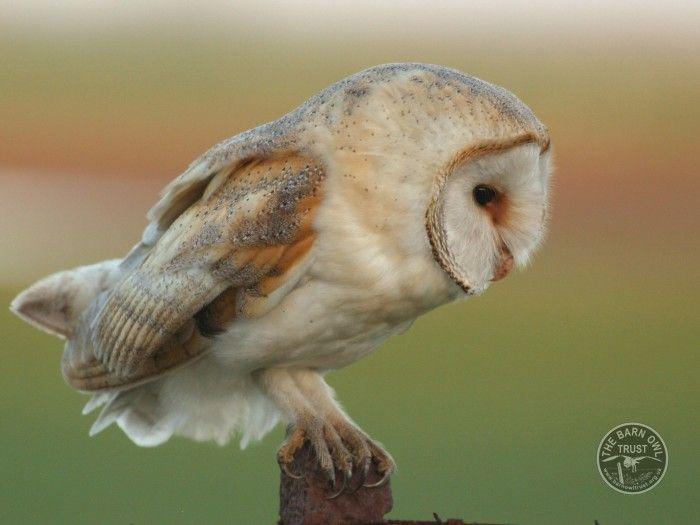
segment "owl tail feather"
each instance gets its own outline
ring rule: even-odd
[[[81,314],[100,293],[114,286],[121,276],[120,260],[114,259],[57,273],[40,280],[18,295],[11,303],[10,310],[30,324],[46,332],[64,339],[71,339],[74,334]]]
[[[92,437],[115,423],[137,446],[150,447],[160,445],[176,435],[199,441],[213,441],[223,446],[235,435],[240,436],[240,444],[243,449],[251,442],[259,440],[271,430],[280,419],[281,415],[275,405],[263,394],[249,373],[238,374],[220,366],[216,359],[209,354],[200,359],[152,381],[127,390],[96,393],[83,410],[83,414],[102,408],[90,431]]]

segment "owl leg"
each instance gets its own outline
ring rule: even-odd
[[[334,487],[336,469],[341,475],[340,489],[331,497],[335,497],[344,492],[353,477],[353,472],[357,473],[357,487],[375,487],[384,484],[395,470],[395,464],[390,454],[352,422],[333,398],[333,393],[317,371],[276,369],[260,372],[259,383],[263,389],[278,405],[291,423],[288,430],[287,439],[278,453],[278,460],[283,471],[293,477],[299,477],[289,471],[294,457],[307,440],[311,443],[322,471]],[[381,478],[374,483],[364,483],[374,460]]]
[[[322,375],[316,371],[304,369],[290,371],[302,392],[323,418],[333,426],[343,442],[352,452],[352,458],[355,469],[359,471],[359,479],[355,490],[362,486],[370,488],[378,487],[386,483],[396,469],[396,465],[391,455],[384,449],[382,445],[372,439],[352,421],[335,399],[333,391],[324,380]],[[377,469],[381,476],[378,481],[371,483],[365,483],[372,462],[376,463]]]
[[[295,455],[308,440],[315,453],[320,469],[334,488],[336,478],[335,473],[336,469],[346,477],[351,476],[351,456],[334,427],[324,420],[322,415],[307,399],[297,385],[289,371],[285,369],[269,369],[257,373],[258,383],[265,393],[276,403],[290,423],[285,442],[278,452],[278,462],[282,470],[291,477],[296,478],[301,477],[291,472],[291,466]]]

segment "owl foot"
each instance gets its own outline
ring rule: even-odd
[[[308,440],[315,457],[319,468],[333,492],[327,497],[332,500],[347,491],[352,493],[362,487],[371,488],[383,486],[395,470],[395,463],[390,454],[358,428],[346,421],[333,424],[315,418],[309,421],[300,421],[288,428],[286,441],[278,451],[277,459],[281,469],[285,474],[297,480],[302,476],[291,471],[295,456]],[[379,480],[371,483],[366,482],[372,463],[376,464],[376,470],[380,476]],[[353,484],[354,488],[348,489]]]

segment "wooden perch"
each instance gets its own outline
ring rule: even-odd
[[[359,473],[355,473],[347,491],[333,499],[327,499],[334,492],[318,469],[316,459],[308,442],[297,454],[292,466],[293,472],[305,474],[301,479],[293,479],[282,472],[280,487],[280,525],[309,525],[374,524],[384,523],[383,518],[393,507],[390,482],[379,488],[360,488],[353,493],[359,482]],[[368,484],[381,478],[373,465],[367,478]]]
[[[297,454],[292,466],[293,473],[303,473],[302,479],[294,479],[281,472],[279,525],[438,525],[468,525],[464,521],[455,519],[441,520],[435,513],[432,521],[421,521],[384,520],[384,516],[391,511],[393,504],[390,481],[378,488],[360,488],[354,492],[359,483],[359,474],[356,472],[348,486],[348,491],[333,499],[328,499],[334,492],[318,469],[316,460],[308,442]],[[366,481],[371,483],[381,479],[373,464]]]

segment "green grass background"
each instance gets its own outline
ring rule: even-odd
[[[580,262],[579,270],[572,272],[547,248],[531,272],[511,278],[477,299],[439,309],[416,322],[410,331],[390,341],[374,355],[329,377],[351,415],[392,451],[400,467],[393,480],[396,517],[429,518],[431,512],[478,521],[513,523],[625,523],[691,523],[700,512],[697,496],[698,362],[698,285],[685,281],[683,267],[656,281],[636,268],[622,276],[609,270],[621,262],[601,254]],[[58,372],[60,344],[3,313],[0,323],[4,337],[1,455],[0,520],[4,523],[273,523],[276,514],[278,473],[273,452],[282,439],[281,429],[243,452],[234,445],[223,448],[176,439],[157,449],[138,449],[115,428],[89,440],[90,418],[79,415],[85,398],[67,389]],[[627,420],[645,422],[660,432],[669,449],[670,465],[664,480],[651,492],[637,496],[620,495],[603,484],[595,467],[596,445],[609,428]]]
[[[489,46],[469,40],[364,37],[356,41],[323,41],[257,34],[254,28],[237,28],[228,35],[202,39],[166,34],[79,37],[5,32],[0,38],[4,64],[0,71],[0,148],[0,204],[0,305],[44,273],[126,252],[143,225],[143,215],[157,188],[218,139],[280,115],[329,83],[375,62],[417,60],[448,64],[510,87],[550,126],[557,159],[551,234],[531,268],[496,284],[484,297],[437,309],[363,361],[328,376],[353,418],[392,452],[400,468],[393,479],[395,518],[430,519],[432,512],[482,522],[537,524],[692,524],[700,514],[698,495],[700,299],[697,135],[699,66],[697,45],[681,51],[640,41],[568,41],[566,47],[536,39],[517,46]],[[273,523],[276,517],[278,472],[273,455],[282,438],[281,428],[246,451],[176,439],[157,449],[138,449],[113,427],[92,440],[87,434],[92,418],[79,415],[86,398],[66,388],[59,374],[60,342],[34,330],[0,308],[0,523]],[[598,442],[610,428],[630,420],[655,427],[668,445],[670,464],[662,483],[644,495],[624,496],[604,485],[595,463]],[[119,202],[99,184],[86,198],[79,189],[100,180],[119,184]],[[67,178],[33,178],[32,170],[75,174]]]

